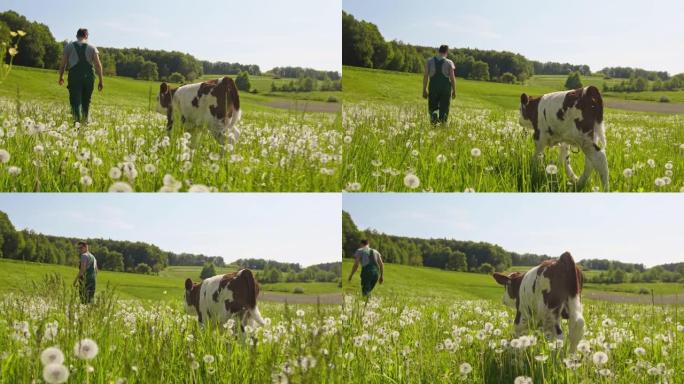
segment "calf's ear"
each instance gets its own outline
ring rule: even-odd
[[[164,94],[165,93],[168,91],[168,87],[167,83],[163,82],[160,86],[160,93]]]
[[[192,279],[188,278],[185,280],[185,287],[186,291],[188,291],[192,289],[193,285]]]
[[[502,285],[508,285],[510,282],[510,278],[507,276],[503,274],[497,272],[493,274],[493,276],[497,283],[501,284]]]
[[[527,105],[529,103],[529,99],[528,95],[525,94],[527,93],[523,93],[521,96],[520,101],[521,99],[521,105]]]

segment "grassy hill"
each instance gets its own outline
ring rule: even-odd
[[[120,297],[130,299],[159,300],[179,300],[183,296],[185,279],[190,276],[195,282],[199,280],[200,267],[169,267],[158,276],[142,275],[130,273],[103,271],[98,272],[98,291],[103,290],[108,284],[116,288]],[[62,265],[33,263],[24,263],[20,261],[0,259],[0,268],[3,272],[0,276],[0,293],[13,292],[31,292],[33,288],[32,284],[41,280],[48,274],[59,274],[68,284],[72,283],[77,273],[77,268]],[[293,283],[261,284],[264,291],[290,292],[297,286],[304,288],[305,294],[315,294],[334,293],[339,291],[336,283],[310,283]],[[237,270],[234,268],[226,267],[217,269],[217,273],[224,273]]]
[[[15,66],[7,79],[0,87],[0,95],[14,99],[18,94],[20,99],[27,100],[57,101],[67,103],[68,99],[68,92],[66,88],[66,80],[67,76],[65,72],[65,85],[61,87],[57,84],[58,74],[56,70],[52,70]],[[108,105],[141,107],[146,108],[150,105],[154,111],[155,98],[161,82],[155,81],[136,80],[129,77],[105,76],[104,83],[105,88],[102,92],[94,91],[93,96],[94,105],[101,104]],[[258,90],[260,94],[253,94],[246,92],[240,92],[241,103],[248,106],[252,109],[273,109],[266,106],[270,101],[286,99],[301,100],[326,101],[330,95],[339,98],[339,92],[283,93],[281,92],[270,94],[271,78],[264,76],[256,76],[249,79]],[[207,75],[203,79],[222,77],[219,75]]]
[[[422,98],[422,75],[420,74],[361,68],[345,66],[343,70],[344,101],[353,102],[368,102],[409,103],[426,102]],[[520,94],[524,92],[530,95],[540,95],[546,93],[562,90],[567,77],[558,75],[537,75],[528,80],[525,84],[507,84],[469,80],[457,78],[455,107],[497,108],[518,109]],[[608,100],[613,99],[655,101],[659,100],[660,96],[665,95],[673,102],[684,102],[684,91],[677,92],[607,93],[603,94]],[[582,77],[584,85],[594,85],[602,89],[604,80],[610,84],[619,83],[620,79],[605,80],[597,76]]]
[[[490,275],[461,272],[451,272],[433,268],[408,266],[395,264],[385,264],[385,280],[384,284],[376,286],[375,293],[384,296],[402,296],[436,298],[482,299],[500,301],[503,290]],[[585,284],[585,290],[594,291],[629,293],[637,293],[640,288],[653,289],[656,295],[684,293],[684,284],[666,283],[637,283],[633,284]],[[343,293],[360,293],[360,283],[359,270],[350,284],[347,280],[354,262],[347,258],[343,262]],[[525,271],[530,267],[514,267],[510,270]]]

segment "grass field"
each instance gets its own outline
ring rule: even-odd
[[[220,328],[212,325],[200,326],[195,316],[186,315],[179,301],[145,301],[120,299],[118,290],[99,292],[93,305],[83,306],[78,303],[74,289],[68,287],[68,281],[51,278],[32,287],[26,293],[4,292],[0,302],[0,383],[60,382],[82,383],[200,383],[331,382],[340,383],[338,371],[329,368],[343,365],[340,311],[340,305],[293,305],[259,302],[259,309],[267,324],[262,327],[245,327],[244,333],[240,331],[239,320],[230,320]],[[88,347],[87,352],[76,347],[79,343]]]
[[[234,145],[220,145],[204,127],[175,127],[168,133],[165,127],[165,117],[155,112],[154,105],[159,83],[113,77],[105,79],[105,91],[94,93],[90,125],[76,129],[71,125],[66,88],[56,85],[56,71],[15,67],[10,76],[0,89],[0,150],[3,154],[0,163],[0,191],[86,192],[115,190],[158,191],[216,190],[221,191],[340,191],[342,139],[340,113],[304,112],[315,109],[310,103],[331,104],[292,99],[291,105],[285,97],[241,93],[242,119],[238,125],[241,132],[240,140]],[[268,105],[281,105],[293,109],[272,108]]]
[[[448,125],[435,127],[430,125],[420,90],[422,80],[420,75],[348,67],[344,67],[344,86],[343,127],[345,132],[343,182],[347,191],[401,191],[550,192],[575,190],[558,161],[558,148],[547,149],[543,160],[533,159],[534,146],[531,132],[518,124],[518,108],[520,93],[539,95],[558,89],[549,80],[538,82],[531,81],[531,85],[513,85],[457,79],[457,97],[453,102]],[[606,114],[607,146],[611,191],[638,192],[653,191],[672,192],[684,189],[683,172],[684,163],[684,115],[667,115],[608,110]],[[571,154],[572,165],[577,173],[584,169],[583,154]],[[595,173],[584,190],[598,190],[600,183]]]
[[[385,283],[376,287],[367,304],[360,298],[358,274],[349,285],[346,279],[353,263],[345,260],[343,267],[345,302],[342,315],[350,320],[342,335],[347,341],[344,352],[350,361],[346,378],[351,383],[383,383],[390,382],[413,383],[435,382],[502,383],[671,383],[684,381],[684,371],[679,363],[684,355],[684,321],[680,306],[651,306],[584,300],[585,334],[577,354],[570,354],[564,344],[546,340],[543,334],[535,332],[516,338],[511,330],[515,311],[501,304],[502,290],[490,276],[386,264]]]
[[[169,267],[157,276],[118,272],[102,271],[98,272],[98,292],[104,291],[109,286],[116,289],[117,293],[121,298],[130,299],[173,301],[180,301],[184,293],[184,282],[187,277],[191,278],[195,281],[199,281],[200,267]],[[51,264],[29,263],[23,263],[19,261],[0,259],[0,269],[3,273],[0,277],[0,293],[19,292],[30,294],[34,289],[33,284],[42,280],[49,274],[57,274],[68,283],[72,283],[78,271],[75,267]],[[312,282],[310,283],[292,283],[262,284],[262,289],[266,291],[281,292],[291,292],[296,287],[302,287],[305,295],[309,294],[314,295],[340,292],[337,283],[324,283]],[[234,272],[237,268],[217,268],[217,273]]]
[[[330,97],[340,100],[341,98],[341,92],[329,91],[295,92],[282,92],[278,91],[274,92],[271,91],[271,84],[275,82],[276,86],[280,86],[287,84],[291,81],[297,82],[297,79],[283,78],[276,79],[271,76],[265,75],[259,76],[250,76],[250,95],[254,89],[256,90],[258,95],[302,100],[306,100],[328,102]],[[201,77],[201,80],[206,80],[223,77],[225,75],[215,75],[205,75]],[[236,75],[226,75],[234,78]]]

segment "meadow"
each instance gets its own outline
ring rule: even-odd
[[[15,67],[0,89],[0,190],[8,192],[20,191],[51,192],[142,191],[223,191],[339,191],[341,183],[342,143],[341,119],[334,103],[298,99],[297,95],[270,95],[241,93],[242,119],[238,125],[241,132],[240,140],[234,145],[220,145],[205,128],[175,126],[170,132],[165,128],[166,118],[154,111],[159,83],[116,77],[106,78],[104,92],[94,92],[89,125],[75,127],[71,121],[65,88],[56,85],[56,71]],[[320,94],[310,97],[323,98],[329,95]]]
[[[563,342],[547,341],[539,331],[516,337],[511,330],[515,311],[501,304],[502,290],[490,276],[386,264],[385,283],[377,286],[367,302],[360,297],[358,275],[349,283],[344,279],[345,300],[342,316],[348,320],[343,330],[343,338],[352,341],[344,344],[344,353],[349,361],[345,378],[351,383],[382,383],[391,382],[414,383],[439,382],[460,383],[676,383],[684,381],[684,371],[679,363],[684,355],[684,323],[681,306],[651,306],[584,300],[585,333],[576,354],[569,354]],[[348,276],[352,264],[346,260],[343,264],[343,277]],[[568,328],[563,324],[565,335]]]
[[[452,101],[448,125],[432,127],[427,114],[426,101],[422,99],[420,89],[422,79],[420,75],[349,67],[344,67],[343,123],[344,135],[343,183],[346,191],[382,192],[387,191],[490,192],[563,192],[575,190],[558,161],[558,148],[546,149],[544,159],[533,159],[534,146],[531,131],[519,125],[517,111],[521,94],[538,95],[562,89],[561,78],[530,79],[526,85],[514,85],[457,79],[456,100]],[[684,114],[661,114],[607,109],[605,119],[611,191],[632,192],[675,192],[684,190]],[[584,156],[575,149],[571,155],[572,166],[578,174],[584,169]],[[595,172],[584,190],[596,192],[601,184]],[[606,101],[617,100],[606,94]]]
[[[123,299],[155,300],[160,301],[178,301],[184,296],[184,279],[189,278],[199,282],[201,267],[187,266],[171,266],[160,272],[158,276],[119,272],[103,271],[98,272],[98,292],[106,290],[108,286],[116,291],[118,296]],[[32,282],[39,282],[47,275],[57,275],[65,281],[71,283],[78,272],[76,267],[52,264],[31,263],[4,259],[0,259],[0,269],[3,273],[0,277],[0,294],[28,294],[32,292],[33,286]],[[262,291],[271,292],[283,292],[292,293],[295,287],[300,287],[305,291],[301,296],[336,293],[340,291],[337,283],[304,282],[292,283],[260,284]],[[240,268],[228,266],[224,268],[216,268],[217,274],[233,272]]]

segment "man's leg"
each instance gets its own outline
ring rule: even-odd
[[[376,284],[378,280],[378,273],[377,269],[368,268],[362,270],[361,279],[362,277],[362,294],[367,297],[373,289]]]
[[[439,108],[439,93],[435,90],[430,90],[428,97],[428,108],[432,124],[437,124],[438,120],[438,116],[437,112]]]
[[[450,104],[451,90],[446,88],[441,94],[439,102],[439,121],[442,123],[446,123],[448,119],[449,110]]]
[[[94,88],[94,80],[88,80],[84,81],[82,88],[83,91],[81,100],[83,117],[83,121],[87,123],[89,114],[89,109],[91,98]]]
[[[69,92],[69,98],[73,117],[77,123],[81,120],[81,115],[80,110],[82,94],[82,85],[75,81],[69,80],[68,88]]]

